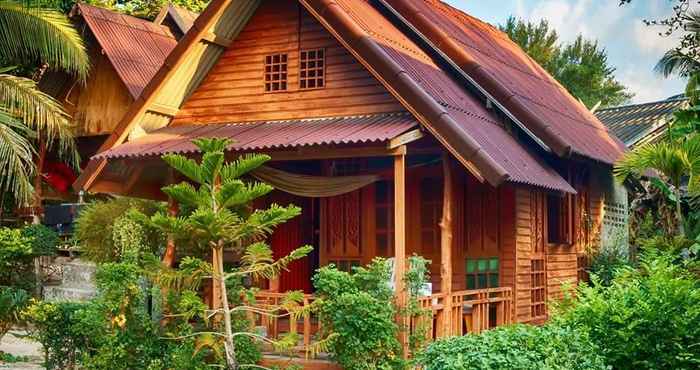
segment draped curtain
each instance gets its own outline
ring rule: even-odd
[[[266,166],[262,166],[251,172],[251,175],[257,179],[266,183],[281,191],[300,196],[316,198],[319,197],[330,197],[340,195],[351,192],[373,183],[380,179],[379,175],[331,176],[318,176],[295,174]]]

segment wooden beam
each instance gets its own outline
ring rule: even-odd
[[[203,35],[202,40],[206,41],[213,44],[220,46],[224,48],[228,48],[232,42],[233,40],[225,37],[219,36],[215,34],[212,32],[208,32]]]
[[[448,314],[444,316],[443,325],[443,336],[457,335],[459,331],[453,328],[452,317],[451,312],[452,300],[451,296],[452,292],[452,242],[453,236],[452,213],[453,196],[452,185],[452,171],[449,154],[445,153],[443,157],[443,202],[442,217],[440,222],[441,236],[441,292],[445,294],[444,309]],[[454,325],[461,325],[461,319],[460,322]]]
[[[148,107],[147,111],[154,112],[163,115],[171,117],[175,117],[178,113],[179,112],[179,108],[174,107],[167,105],[157,103],[153,103]]]
[[[403,310],[407,303],[407,292],[405,288],[404,279],[406,272],[406,221],[405,202],[406,198],[405,193],[406,186],[405,177],[405,155],[398,155],[394,157],[394,230],[395,234],[394,243],[394,249],[395,289],[399,311]],[[404,356],[408,356],[408,321],[406,315],[398,314],[399,334],[399,340],[402,346]]]
[[[137,166],[133,171],[129,177],[129,178],[125,184],[124,189],[124,194],[128,194],[140,178],[145,166]]]
[[[391,149],[384,147],[371,147],[325,148],[301,148],[297,150],[285,151],[278,151],[260,152],[271,156],[271,160],[276,161],[307,160],[346,158],[375,157],[392,156],[404,156],[406,153],[406,146],[402,146]],[[233,154],[240,155],[240,151]]]
[[[388,149],[393,149],[409,143],[420,139],[424,137],[424,132],[420,129],[415,129],[404,133],[390,140],[388,144]]]
[[[173,267],[176,259],[176,246],[175,241],[173,235],[167,235],[166,248],[165,252],[163,256],[162,263],[166,266]],[[177,216],[179,209],[179,205],[177,201],[172,198],[173,197],[168,196],[168,215],[173,217]],[[171,184],[175,183],[175,176],[174,171],[171,167],[168,171],[168,183]]]

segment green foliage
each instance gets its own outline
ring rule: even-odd
[[[123,252],[132,253],[137,249],[142,252],[155,251],[164,244],[164,236],[157,229],[153,228],[143,215],[150,216],[163,209],[163,204],[150,201],[127,198],[118,198],[111,200],[94,202],[84,208],[76,220],[75,232],[74,236],[81,249],[83,257],[96,263],[113,262],[118,261]]]
[[[60,240],[58,235],[55,231],[44,225],[38,224],[32,224],[22,228],[22,234],[32,240],[31,245],[33,254],[36,256],[52,256],[56,254]]]
[[[589,252],[590,260],[589,272],[597,277],[600,284],[605,285],[610,285],[616,271],[620,269],[632,266],[629,248],[626,239],[620,234],[619,237],[615,237],[611,240],[605,243],[601,243],[600,247],[594,250]]]
[[[0,286],[0,341],[8,331],[14,326],[22,322],[21,312],[28,303],[29,301],[29,294],[25,291],[21,289]]]
[[[577,300],[562,312],[561,322],[588,332],[592,341],[598,346],[607,363],[616,369],[696,369],[700,363],[700,292],[697,281],[683,267],[673,263],[674,256],[664,255],[648,255],[642,259],[638,269],[627,268],[617,271],[611,285],[607,288],[594,278],[591,286],[581,286],[576,294]]]
[[[346,369],[352,370],[401,368],[402,364],[401,357],[401,347],[397,339],[399,328],[395,322],[397,311],[393,303],[393,294],[388,284],[391,274],[389,266],[385,260],[377,258],[366,267],[355,268],[354,274],[340,271],[332,265],[320,268],[313,278],[317,296],[321,299],[319,318],[325,331],[335,335],[329,347],[333,359]]]
[[[541,21],[537,24],[510,17],[505,24],[498,27],[504,32],[530,56],[555,78],[575,97],[581,100],[589,108],[599,103],[603,106],[613,106],[625,103],[633,96],[620,82],[615,79],[615,69],[609,65],[606,51],[595,41],[585,39],[580,35],[570,44],[560,44],[557,32],[552,29],[547,21]]]
[[[35,282],[35,278],[33,272],[33,259],[35,256],[32,249],[32,245],[33,239],[22,234],[22,229],[0,228],[0,286],[8,286],[20,288],[31,291]]]
[[[548,324],[542,327],[519,324],[489,330],[479,335],[470,334],[464,336],[441,339],[429,345],[426,351],[418,357],[419,363],[427,370],[508,369],[586,370],[607,369],[598,348],[590,342],[585,332],[564,326]]]
[[[76,315],[88,305],[81,303],[52,303],[36,301],[22,313],[24,318],[32,324],[30,333],[32,338],[42,344],[45,358],[44,365],[48,370],[73,369],[79,358],[89,347],[88,343],[93,337],[85,335],[86,328],[76,325]]]

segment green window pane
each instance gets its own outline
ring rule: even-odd
[[[487,271],[488,267],[488,260],[484,259],[479,259],[478,262],[478,271],[481,272]]]
[[[499,285],[499,274],[495,273],[496,274],[490,274],[489,277],[489,287],[498,287]]]
[[[497,271],[499,268],[499,262],[498,258],[491,258],[489,261],[489,270],[492,271]]]
[[[476,270],[476,260],[470,259],[468,259],[467,262],[467,273],[474,273]]]
[[[469,290],[476,289],[476,283],[475,276],[473,275],[467,275],[466,279],[467,283],[467,289]]]
[[[477,288],[481,289],[482,288],[486,288],[487,286],[487,274],[478,274],[478,281]]]

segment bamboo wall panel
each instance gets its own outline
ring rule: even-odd
[[[68,113],[73,116],[78,135],[82,136],[89,135],[109,134],[113,131],[133,100],[128,91],[105,55],[98,54],[92,59],[94,64],[84,88],[77,82],[66,92],[68,96],[62,99],[63,105]]]
[[[295,2],[268,0],[263,2],[235,40],[223,54],[201,85],[186,102],[175,119],[173,123],[212,123],[286,119],[392,112],[403,110],[402,106],[363,68],[323,27]],[[299,50],[324,48],[326,56],[325,88],[299,90]],[[264,92],[264,56],[286,52],[288,59],[288,91]]]

